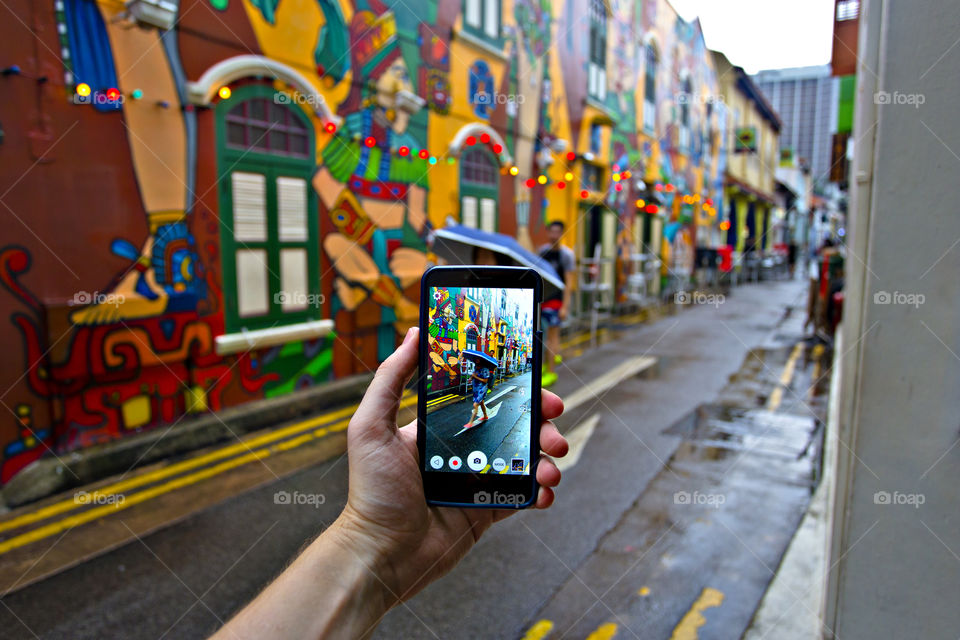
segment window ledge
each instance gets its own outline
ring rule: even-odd
[[[333,321],[329,319],[322,319],[280,326],[221,335],[215,338],[215,347],[217,355],[226,355],[278,345],[301,340],[313,339],[328,335],[333,329]]]
[[[502,61],[506,62],[508,58],[501,49],[499,49],[493,44],[478,36],[471,33],[463,27],[456,33],[456,37],[461,40],[478,48]]]

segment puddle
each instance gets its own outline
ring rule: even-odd
[[[717,462],[732,458],[730,465],[738,464],[745,455],[761,468],[776,473],[781,466],[790,468],[790,473],[812,484],[818,478],[822,445],[822,432],[819,413],[823,402],[811,404],[796,399],[796,391],[791,388],[788,398],[778,401],[772,409],[767,408],[768,399],[781,383],[779,378],[794,351],[793,343],[778,347],[753,349],[745,357],[739,370],[730,376],[727,384],[715,402],[703,404],[670,426],[663,434],[682,437],[684,441],[677,449],[670,464],[688,467],[698,461]],[[803,352],[795,358],[793,379],[802,387],[810,386],[810,394],[816,394],[824,384],[828,384],[829,375],[822,375],[826,352],[825,348],[814,349],[805,344]]]

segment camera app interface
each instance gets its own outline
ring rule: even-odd
[[[428,357],[426,374],[427,399],[425,468],[432,471],[528,475],[530,471],[531,400],[533,363],[533,289],[506,288],[431,287],[429,291]]]

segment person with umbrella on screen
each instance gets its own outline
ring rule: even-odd
[[[467,429],[475,426],[474,421],[479,411],[482,411],[483,416],[477,424],[484,422],[488,419],[487,409],[485,403],[485,399],[493,373],[491,366],[495,366],[496,360],[492,357],[482,352],[470,349],[464,349],[462,354],[476,364],[471,376],[473,382],[472,393],[473,406],[470,418],[463,428]]]

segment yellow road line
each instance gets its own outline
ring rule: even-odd
[[[614,623],[607,623],[602,625],[588,635],[586,640],[609,640],[614,637],[618,629],[617,625]]]
[[[453,394],[449,394],[444,396],[431,400],[427,402],[427,406],[429,407],[433,405],[447,400],[451,398],[456,398],[460,396]]]
[[[541,640],[547,636],[554,627],[554,623],[551,620],[541,619],[529,628],[522,638],[522,640]]]
[[[269,456],[274,452],[285,451],[328,434],[345,430],[349,424],[349,419],[344,419],[336,423],[299,437],[295,441],[284,442],[228,460],[219,464],[128,496],[124,496],[124,501],[100,506],[61,519],[7,540],[0,542],[0,555],[15,549],[57,534],[68,529],[93,521],[114,512],[126,509],[174,490],[188,486],[256,460],[260,460]],[[416,396],[412,395],[400,402],[400,409],[416,402]],[[318,419],[311,419],[295,425],[315,424]]]
[[[181,477],[164,484],[132,495],[121,502],[110,505],[104,505],[70,516],[20,535],[0,543],[0,555],[12,550],[54,535],[66,530],[146,501],[174,489],[190,485],[251,461],[261,459],[270,455],[270,451],[267,449],[235,458],[193,474]]]
[[[815,393],[817,384],[821,377],[822,366],[821,361],[822,355],[825,348],[824,345],[818,343],[813,347],[811,357],[814,363],[811,378],[813,382],[808,390],[807,396],[811,399]]]
[[[584,332],[572,338],[561,344],[561,349],[566,349],[572,346],[583,343],[591,338],[590,332]],[[602,328],[597,331],[597,337],[599,337],[607,332],[607,328]]]
[[[721,606],[725,594],[719,590],[707,587],[701,593],[689,610],[674,629],[670,640],[696,640],[698,636],[698,630],[707,622],[703,614],[706,609]]]
[[[794,348],[782,372],[778,386],[772,392],[768,400],[766,408],[771,411],[775,411],[781,404],[784,390],[789,386],[795,372],[797,362],[803,351],[803,343],[798,343]]]
[[[89,493],[87,503],[97,502],[97,498],[122,493],[186,471],[200,467],[214,461],[230,457],[239,453],[248,452],[258,447],[286,437],[353,414],[358,405],[353,405],[348,407],[300,422],[215,451],[102,487]],[[84,506],[72,497],[0,523],[0,532],[21,527]],[[405,402],[417,396],[411,394]]]

